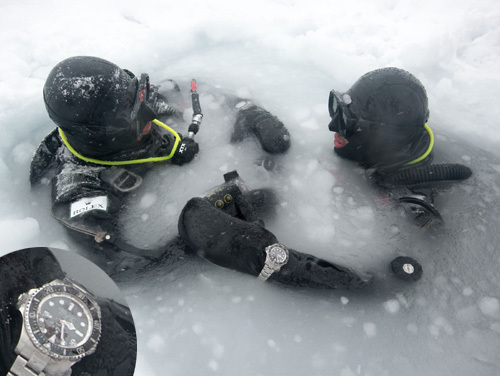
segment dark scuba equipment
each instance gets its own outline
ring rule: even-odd
[[[95,57],[83,56],[67,58],[55,66],[49,74],[45,83],[43,92],[46,108],[50,117],[65,134],[71,145],[82,154],[91,157],[109,155],[138,147],[137,136],[137,131],[132,121],[131,114],[135,104],[138,90],[138,81],[128,73],[109,61]]]
[[[151,86],[148,75],[143,73],[139,80],[131,73],[106,60],[95,57],[79,56],[64,60],[55,66],[49,74],[44,87],[44,100],[49,115],[59,128],[61,137],[68,148],[77,157],[88,162],[103,164],[114,164],[120,162],[126,164],[150,162],[149,157],[169,159],[173,156],[174,150],[179,144],[180,138],[175,132],[156,119],[156,114],[151,106],[156,105],[156,99],[149,104]],[[170,140],[168,151],[161,132],[152,132],[151,121],[167,130],[174,136],[168,136]],[[158,98],[155,91],[154,98]]]
[[[215,207],[222,210],[235,217],[239,215],[235,203],[235,199],[240,196],[244,192],[248,192],[248,187],[247,189],[236,170],[228,173],[224,174],[224,183],[213,190],[210,193],[206,194],[204,198]]]
[[[367,73],[358,79],[347,92],[352,101],[349,105],[349,109],[354,116],[374,123],[407,128],[424,126],[428,119],[429,115],[427,94],[423,85],[415,76],[408,72],[397,68],[382,68]]]
[[[57,152],[62,145],[62,140],[58,137],[57,128],[47,135],[38,147],[34,154],[30,167],[30,172],[29,176],[31,187],[37,184],[51,171],[57,171],[59,157]]]
[[[351,88],[345,93],[340,93],[334,90],[330,91],[328,104],[329,112],[332,121],[329,126],[329,130],[340,133],[343,137],[348,138],[353,135],[356,122],[362,122],[366,125],[410,128],[415,127],[423,127],[429,116],[427,95],[423,86],[414,76],[407,72],[396,68],[384,68],[367,73],[357,80]],[[363,127],[362,123],[357,125]]]
[[[156,119],[156,114],[149,104],[151,87],[148,74],[143,73],[139,80],[131,73],[103,59],[82,56],[66,59],[55,67],[47,79],[44,89],[45,103],[50,116],[59,127],[59,134],[66,147],[78,158],[86,162],[103,165],[126,165],[164,161],[171,159],[176,164],[180,165],[191,160],[199,149],[197,144],[188,140],[182,141],[180,136],[170,127]],[[197,133],[203,117],[196,86],[196,81],[192,79],[191,90],[194,114],[192,122],[188,130],[190,139]],[[173,136],[168,136],[169,141],[158,131],[152,132],[151,122],[166,130]],[[67,112],[70,106],[75,106],[75,113]]]
[[[278,154],[286,152],[289,148],[291,143],[290,133],[283,123],[275,116],[261,107],[257,106],[250,101],[243,100],[237,103],[235,107],[237,111],[233,132],[231,136],[231,143],[235,143],[243,141],[249,135],[254,135],[261,146],[263,150],[271,154]]]
[[[135,77],[133,82],[137,85],[136,92],[134,93],[135,99],[134,104],[130,116],[130,124],[135,130],[137,141],[140,141],[142,137],[150,131],[151,121],[157,117],[156,113],[151,108],[147,103],[150,93],[150,88],[149,75],[143,72],[139,81]],[[134,85],[132,85],[132,91]],[[149,125],[149,131],[147,128]]]
[[[361,163],[367,167],[391,166],[397,164],[404,164],[415,159],[415,155],[421,155],[423,149],[428,151],[429,139],[429,134],[423,129],[429,116],[427,95],[423,86],[414,76],[403,70],[395,68],[384,68],[367,73],[357,80],[354,84],[345,94],[332,90],[328,100],[329,113],[332,119],[328,126],[330,130],[337,133],[349,142],[336,143],[335,152],[340,156]]]
[[[191,84],[191,94],[193,113],[192,122],[188,129],[188,137],[193,138],[195,134],[199,131],[199,127],[201,124],[203,116],[199,99],[199,95],[197,91],[197,83],[195,79],[192,79]]]
[[[192,121],[188,129],[188,137],[183,139],[172,159],[172,163],[179,165],[183,165],[183,164],[191,161],[199,151],[199,145],[193,140],[194,136],[199,130],[203,116],[199,99],[199,95],[197,91],[197,84],[195,79],[192,79],[191,84],[191,95],[193,112]]]
[[[378,184],[385,187],[391,188],[399,186],[405,186],[409,187],[422,184],[441,181],[464,180],[468,178],[473,174],[469,167],[459,164],[431,164],[431,165],[412,167],[406,168],[392,174],[389,174],[377,180]]]
[[[391,263],[391,269],[395,276],[405,281],[412,282],[418,281],[422,277],[423,271],[422,267],[414,258],[403,256],[401,256],[394,259]]]
[[[404,208],[409,210],[410,214],[418,226],[424,229],[429,228],[435,221],[444,222],[440,214],[437,209],[435,209],[433,205],[425,200],[426,197],[424,196],[417,197],[417,195],[412,196],[402,197],[398,199],[399,203],[403,204]]]
[[[261,273],[264,263],[266,247],[272,244],[278,243],[277,238],[260,223],[247,215],[240,216],[240,206],[236,216],[226,209],[224,199],[231,189],[240,190],[238,186],[241,182],[236,170],[224,175],[225,183],[203,199],[198,197],[190,199],[181,212],[178,223],[179,235],[186,243],[190,250],[209,261],[220,266],[257,276]],[[364,287],[371,282],[372,276],[366,273],[359,274],[349,268],[339,266],[311,255],[302,253],[289,249],[290,260],[276,273],[272,273],[270,280],[295,286],[306,286],[316,288],[335,288],[343,286],[350,288]],[[247,196],[253,192],[240,193],[232,202],[237,202],[239,198]],[[217,205],[218,200],[223,201]]]
[[[334,90],[331,90],[330,92],[328,104],[329,113],[332,120],[329,125],[329,130],[334,132],[338,132],[342,137],[347,138],[351,136],[354,132],[354,124],[357,119],[353,119],[347,106],[351,103],[351,97],[347,94],[342,95]]]
[[[232,216],[252,222],[257,222],[261,223],[262,219],[272,218],[275,214],[275,208],[278,202],[276,195],[271,189],[265,188],[249,190],[245,183],[236,170],[224,174],[224,183],[214,189],[203,197],[215,207],[224,211]]]
[[[154,118],[153,122],[157,125],[165,129],[170,132],[174,136],[175,140],[174,145],[169,154],[156,157],[151,157],[127,160],[118,160],[114,161],[108,160],[102,160],[94,158],[91,158],[84,156],[75,150],[68,140],[64,132],[59,127],[59,134],[64,143],[68,149],[74,155],[78,158],[84,161],[91,163],[102,165],[116,166],[136,164],[156,162],[166,161],[172,158],[177,150],[178,145],[181,141],[180,136],[174,130],[158,120]]]
[[[205,196],[204,198],[215,207],[224,211],[232,216],[251,221],[255,220],[257,218],[251,206],[242,196],[250,191],[249,190],[244,182],[240,177],[236,170],[224,174],[224,183],[216,188]]]
[[[120,167],[113,166],[103,170],[99,175],[100,179],[108,184],[117,190],[123,193],[131,192],[136,189],[141,185],[143,180],[141,176],[130,171]]]
[[[328,105],[329,109],[329,113],[332,120],[329,124],[329,130],[338,133],[344,138],[349,139],[355,132],[358,127],[377,126],[391,127],[391,125],[383,123],[384,122],[371,121],[367,119],[359,118],[349,110],[349,104],[353,102],[349,94],[336,92],[335,90],[331,90],[330,93]]]

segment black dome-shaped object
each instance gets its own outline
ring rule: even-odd
[[[358,79],[347,92],[350,96],[352,101],[348,108],[356,117],[376,123],[381,123],[385,125],[399,127],[423,127],[429,116],[427,95],[424,87],[416,77],[407,71],[397,68],[391,67],[375,70],[367,73]]]
[[[391,263],[391,269],[395,276],[405,281],[413,282],[417,281],[422,277],[423,271],[422,267],[414,258],[403,256],[401,256],[394,259]]]
[[[335,152],[342,157],[362,163],[366,167],[384,167],[403,164],[412,160],[421,155],[426,151],[429,144],[429,136],[424,126],[429,117],[428,100],[425,89],[419,80],[410,73],[398,68],[381,68],[367,73],[358,79],[343,97],[348,98],[347,109],[347,117],[353,122],[351,135],[347,136],[348,144],[343,147],[335,148]]]
[[[50,117],[64,132],[73,147],[79,152],[87,156],[96,156],[112,154],[136,145],[137,142],[130,116],[137,91],[137,81],[131,73],[106,60],[97,57],[83,56],[76,56],[64,60],[57,64],[48,75],[43,91],[45,105]]]

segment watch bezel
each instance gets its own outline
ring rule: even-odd
[[[93,298],[80,289],[70,285],[62,284],[46,284],[32,294],[26,304],[24,318],[26,331],[33,345],[43,353],[55,359],[75,361],[80,359],[95,352],[101,333],[101,314],[99,305]],[[67,295],[87,307],[90,313],[92,322],[92,331],[90,335],[84,343],[74,347],[64,347],[51,343],[42,333],[38,321],[38,309],[42,301],[52,296],[63,295]]]
[[[266,247],[266,249],[267,257],[274,267],[280,267],[284,265],[288,262],[289,257],[289,253],[287,248],[281,244],[277,243],[276,243]],[[272,257],[271,252],[273,248],[277,248],[281,250],[285,255],[285,260],[282,262],[277,261],[273,260],[273,255]]]

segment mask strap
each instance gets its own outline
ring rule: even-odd
[[[434,144],[434,136],[432,131],[430,127],[426,124],[425,123],[424,127],[428,133],[430,138],[429,146],[425,153],[419,157],[414,160],[411,161],[404,164],[404,166],[409,166],[417,163],[425,159],[431,152],[433,148]]]
[[[160,157],[152,157],[132,160],[120,161],[108,161],[95,159],[86,157],[77,152],[70,144],[61,128],[58,128],[59,134],[63,142],[70,152],[78,158],[84,161],[100,165],[118,166],[123,165],[128,165],[145,163],[158,162],[164,161],[172,158],[177,150],[178,145],[181,140],[180,136],[171,128],[157,119],[152,120],[154,123],[172,133],[175,139],[174,145],[169,155]]]

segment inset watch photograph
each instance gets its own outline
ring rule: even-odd
[[[36,247],[15,251],[0,258],[0,273],[1,277],[0,292],[0,375],[15,376],[31,376],[35,375],[54,376],[82,375],[125,376],[134,374],[137,351],[135,325],[129,308],[120,290],[109,276],[92,262],[73,252],[52,248]]]

